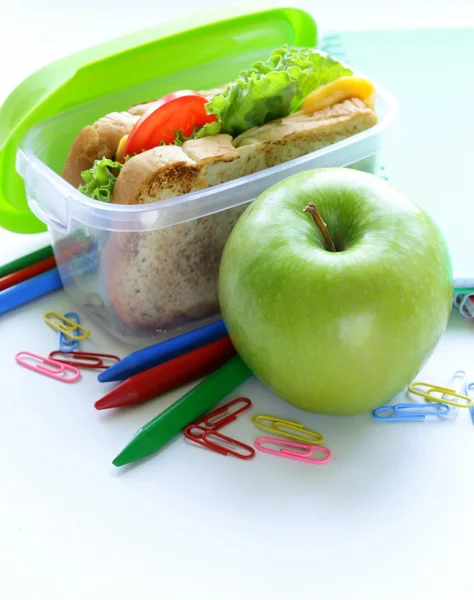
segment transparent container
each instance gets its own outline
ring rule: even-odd
[[[139,205],[112,205],[88,198],[59,176],[72,142],[81,128],[113,110],[158,97],[170,89],[207,89],[223,83],[212,79],[212,73],[222,73],[225,65],[212,61],[165,76],[82,105],[38,124],[24,135],[18,147],[16,169],[24,180],[28,205],[35,215],[48,226],[64,287],[72,302],[107,332],[121,341],[137,347],[163,340],[219,318],[217,282],[220,259],[227,238],[238,217],[257,196],[270,186],[300,171],[323,167],[350,167],[374,173],[378,153],[398,113],[398,103],[387,90],[378,84],[375,107],[379,121],[372,128],[327,147],[268,169],[199,191],[155,203]],[[253,63],[253,55],[239,54],[239,64],[232,63],[232,73]]]

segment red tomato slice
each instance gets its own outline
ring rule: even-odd
[[[216,116],[207,114],[204,105],[209,101],[195,91],[183,90],[165,96],[153,104],[140,118],[130,132],[123,154],[124,159],[128,154],[137,153],[157,147],[162,143],[171,144],[175,139],[175,131],[181,131],[185,137],[190,137],[194,127],[198,127],[216,120]]]

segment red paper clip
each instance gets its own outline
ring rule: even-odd
[[[218,447],[213,447],[209,445],[203,440],[203,435],[205,431],[210,431],[199,425],[191,424],[185,428],[184,433],[185,437],[190,440],[196,443],[205,447],[216,451],[217,452],[225,455],[227,453]],[[198,430],[201,432],[193,435],[193,430]]]
[[[185,437],[209,449],[221,454],[226,455],[230,454],[238,458],[245,460],[252,459],[255,455],[255,450],[251,447],[241,442],[227,436],[213,429],[206,429],[198,425],[193,424],[185,428],[184,433]],[[246,455],[235,451],[227,447],[218,444],[208,439],[211,435],[231,445],[239,447],[248,452]],[[192,434],[192,429],[198,429],[202,431],[201,435]]]
[[[207,430],[203,433],[202,438],[207,446],[226,455],[230,454],[238,458],[246,460],[253,458],[255,455],[255,450],[251,447],[241,442],[224,435],[218,431],[212,430]],[[248,454],[241,454],[232,450],[229,448],[214,443],[207,438],[213,436],[230,444],[246,450],[248,451]]]
[[[230,401],[226,404],[207,414],[200,420],[187,426],[183,432],[186,438],[209,449],[224,455],[230,454],[245,460],[253,457],[256,454],[253,448],[220,433],[217,430],[235,420],[237,416],[248,409],[252,404],[249,398],[241,397]],[[208,438],[213,436],[229,444],[246,450],[249,454],[243,454],[211,441]],[[242,403],[244,405],[229,413],[230,408]],[[223,415],[223,417],[215,421],[214,419]]]
[[[198,422],[199,424],[203,423],[208,429],[217,430],[235,420],[239,414],[249,409],[252,404],[249,398],[240,397],[231,401],[208,414],[202,420]],[[235,411],[228,414],[222,419],[215,421],[210,420],[220,415],[224,415],[228,412],[229,408],[239,403],[244,403],[243,406]]]
[[[49,358],[61,363],[64,364],[81,368],[90,369],[107,369],[110,365],[104,363],[104,359],[108,359],[113,362],[119,362],[120,358],[114,355],[85,352],[71,352],[67,353],[57,350],[49,353]],[[57,358],[55,357],[59,355],[66,356],[69,358],[75,358],[80,360],[69,360]],[[81,362],[81,359],[86,362]]]

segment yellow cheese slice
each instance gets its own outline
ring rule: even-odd
[[[301,112],[311,114],[318,111],[351,98],[358,98],[371,108],[373,108],[375,97],[375,90],[374,86],[369,80],[355,76],[346,76],[333,81],[316,89],[307,96],[304,101],[301,108]]]
[[[123,157],[123,153],[125,149],[125,146],[127,142],[128,138],[128,134],[122,137],[120,141],[116,152],[115,159],[118,162],[122,162]]]

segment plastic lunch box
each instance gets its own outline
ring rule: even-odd
[[[385,134],[396,118],[398,110],[396,101],[387,90],[377,85],[376,111],[380,121],[375,127],[318,151],[251,175],[172,199],[144,205],[112,205],[90,199],[71,186],[59,175],[72,142],[80,129],[109,112],[118,111],[179,89],[209,89],[230,80],[256,60],[267,58],[271,50],[283,44],[317,47],[317,29],[313,18],[305,11],[289,7],[243,12],[237,8],[212,12],[212,20],[205,14],[142,31],[87,50],[53,63],[29,77],[9,96],[0,111],[0,225],[13,231],[32,232],[49,229],[64,289],[74,305],[115,338],[134,346],[160,341],[219,318],[217,291],[218,266],[222,249],[235,221],[248,204],[268,187],[299,171],[320,167],[346,166],[372,171]],[[211,281],[207,282],[206,299],[201,298],[202,282],[191,267],[181,277],[187,277],[188,293],[185,307],[176,307],[176,314],[152,317],[149,324],[136,326],[120,316],[112,304],[104,258],[109,243],[139,243],[145,236],[152,236],[159,250],[156,261],[177,261],[176,277],[162,282],[163,288],[173,294],[187,255],[194,261],[211,261]],[[171,235],[170,240],[181,239],[178,247],[160,242]],[[207,235],[206,240],[196,240],[198,235]]]

